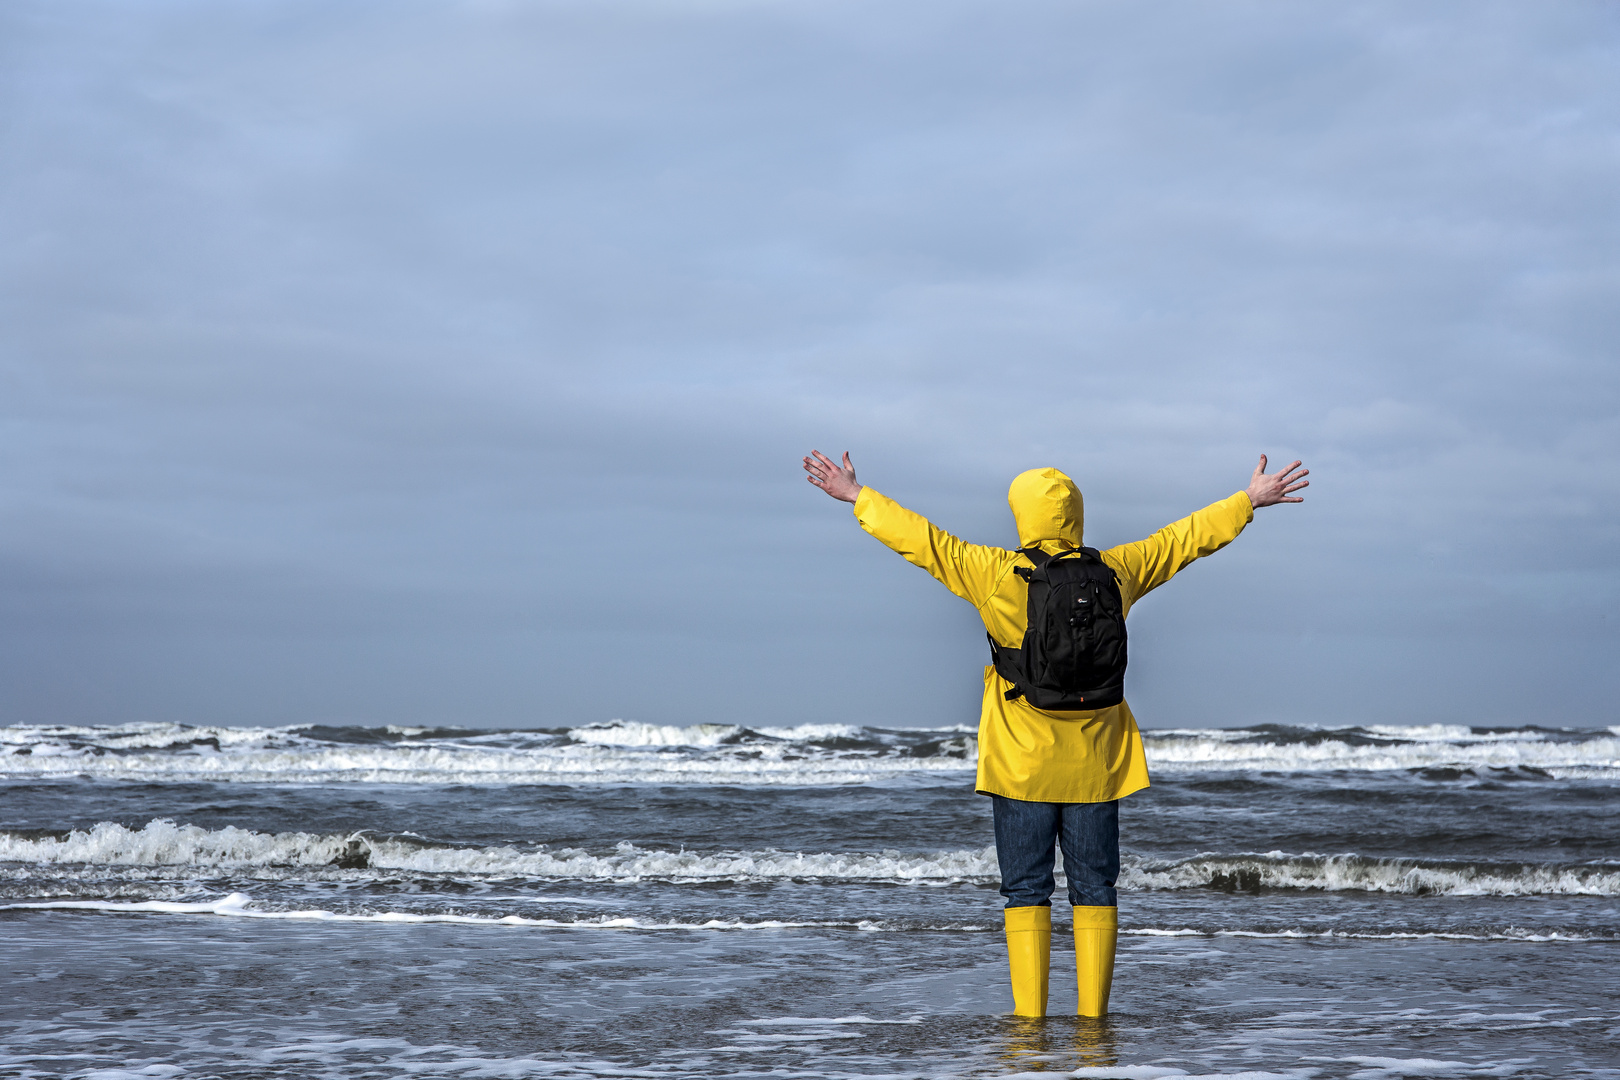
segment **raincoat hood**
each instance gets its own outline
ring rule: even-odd
[[[1047,540],[1061,541],[1070,546],[1081,547],[1083,528],[1083,500],[1081,492],[1071,479],[1058,469],[1047,467],[1027,471],[1014,478],[1008,491],[1008,501],[1016,522],[1020,547],[1028,547]]]

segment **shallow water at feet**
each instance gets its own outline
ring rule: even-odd
[[[787,729],[608,724],[537,732],[315,728],[0,728],[0,951],[13,988],[0,1006],[0,1070],[22,1076],[946,1076],[1060,1072],[1127,1077],[1261,1073],[1294,1076],[1620,1076],[1620,739],[1612,729],[1276,728],[1148,733],[1155,787],[1124,802],[1120,969],[1109,1023],[1009,1019],[987,801],[972,795],[973,735],[824,725]],[[1072,963],[1058,934],[1053,1013],[1073,1009]]]

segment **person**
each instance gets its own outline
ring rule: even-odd
[[[1118,703],[1091,710],[1043,710],[1030,705],[1027,694],[993,665],[985,667],[975,791],[991,798],[1015,1015],[1043,1016],[1047,1008],[1055,847],[1061,849],[1076,942],[1078,1015],[1100,1017],[1107,1013],[1117,933],[1118,800],[1149,785],[1139,728],[1121,691],[1113,692]],[[992,654],[1024,647],[1031,574],[1060,552],[1072,552],[1065,561],[1088,561],[1082,549],[1084,506],[1081,492],[1067,475],[1053,467],[1032,469],[1013,478],[1007,498],[1017,526],[1019,551],[967,543],[859,481],[847,451],[840,464],[815,451],[803,460],[808,481],[835,499],[852,504],[860,527],[975,606],[992,641]],[[1195,560],[1223,548],[1241,533],[1259,507],[1304,501],[1295,493],[1309,484],[1299,461],[1271,475],[1263,454],[1247,488],[1163,528],[1146,539],[1095,553],[1117,581],[1119,631],[1133,604]]]

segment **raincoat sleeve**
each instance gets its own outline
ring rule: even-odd
[[[1131,603],[1165,582],[1196,559],[1214,553],[1237,537],[1253,517],[1253,508],[1246,492],[1239,492],[1164,527],[1144,540],[1103,551],[1102,555],[1118,572]]]
[[[1014,554],[1004,549],[968,543],[950,534],[868,486],[863,487],[854,504],[854,513],[863,529],[912,563],[924,569],[958,596],[979,607],[991,596],[1016,559]]]

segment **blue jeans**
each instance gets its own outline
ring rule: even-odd
[[[1118,802],[1065,804],[1029,802],[992,795],[995,839],[1006,907],[1049,906],[1054,886],[1054,848],[1061,847],[1071,906],[1117,906],[1115,883],[1119,873]]]

